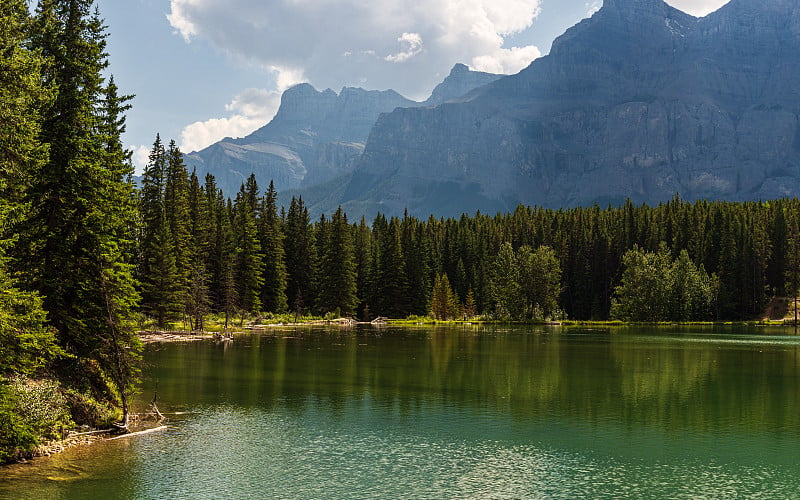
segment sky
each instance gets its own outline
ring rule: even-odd
[[[533,60],[548,53],[553,40],[571,26],[596,12],[603,4],[601,0],[98,0],[99,10],[108,25],[110,69],[122,91],[135,96],[127,118],[126,146],[134,151],[134,162],[140,172],[157,132],[164,141],[174,140],[184,153],[199,150],[226,137],[242,137],[269,122],[279,107],[281,93],[296,83],[309,82],[320,90],[330,88],[338,92],[344,86],[377,90],[394,89],[410,99],[424,100],[456,63],[463,63],[476,70],[513,75],[530,64]],[[704,16],[722,6],[728,0],[668,0],[669,4],[695,16]]]

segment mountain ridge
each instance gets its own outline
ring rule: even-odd
[[[800,95],[791,82],[800,80],[800,65],[793,54],[800,53],[798,6],[785,0],[734,0],[706,17],[694,18],[658,0],[607,0],[598,13],[572,27],[554,42],[552,52],[516,74],[498,80],[470,94],[469,99],[432,108],[398,109],[380,117],[339,203],[349,212],[400,214],[407,208],[413,215],[458,215],[462,212],[511,210],[519,203],[557,207],[623,202],[627,197],[636,202],[659,203],[679,193],[686,198],[745,200],[800,194],[800,127]],[[436,198],[450,199],[447,209],[436,210]],[[460,204],[452,200],[459,191],[464,195]]]
[[[380,115],[400,107],[434,106],[458,97],[480,85],[496,80],[500,75],[472,71],[463,64],[456,64],[448,76],[434,90],[426,101],[416,102],[406,98],[393,90],[377,91],[345,86],[338,94],[330,89],[320,91],[307,83],[297,84],[283,93],[279,110],[271,121],[245,137],[234,139],[226,138],[202,150],[184,155],[188,169],[195,168],[201,177],[210,172],[215,175],[218,187],[231,197],[250,174],[254,173],[259,183],[265,186],[272,179],[278,191],[311,187],[352,171],[362,152],[370,131]]]

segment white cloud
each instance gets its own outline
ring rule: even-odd
[[[145,167],[149,161],[149,156],[151,148],[143,145],[135,146],[131,147],[132,155],[132,159],[135,169],[136,175],[141,175],[144,171]]]
[[[593,0],[590,2],[586,1],[585,6],[586,10],[587,9],[586,13],[586,17],[590,17],[594,15],[598,11],[599,11],[602,6],[602,0]]]
[[[190,4],[192,0],[172,0],[172,12],[166,16],[172,26],[184,37],[185,41],[189,42],[193,36],[197,35],[198,31],[194,24],[186,17],[180,15],[179,13],[183,7],[183,4]]]
[[[417,33],[411,33],[405,32],[396,40],[399,42],[406,45],[407,49],[406,51],[391,55],[386,56],[384,59],[390,62],[405,62],[421,52],[423,48],[423,44],[421,36]]]
[[[224,107],[232,116],[221,118],[215,118],[204,121],[199,121],[186,126],[181,133],[181,150],[185,152],[198,151],[226,137],[242,137],[254,131],[269,122],[279,107],[281,91],[275,91],[251,88],[234,97],[233,100]]]
[[[728,3],[729,0],[666,0],[667,3],[680,10],[695,16],[701,17],[709,14],[717,10],[724,5]]]
[[[393,88],[411,98],[424,99],[455,62],[479,62],[484,67],[500,68],[505,72],[516,72],[529,64],[540,52],[534,46],[511,48],[505,46],[506,38],[529,28],[540,11],[540,0],[353,0],[171,0],[170,24],[186,39],[202,38],[235,57],[242,57],[267,69],[289,68],[319,88],[336,88],[361,82],[372,89]]]
[[[473,58],[471,66],[476,70],[486,72],[508,74],[517,72],[529,65],[531,61],[541,56],[541,53],[537,47],[533,46],[528,46],[524,47],[514,47],[510,49],[498,49],[494,54],[481,56]]]
[[[306,81],[303,70],[298,68],[289,68],[276,66],[272,66],[270,69],[276,74],[276,82],[277,90],[281,91],[281,92],[293,86]]]

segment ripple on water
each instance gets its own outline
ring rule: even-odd
[[[584,454],[533,445],[518,445],[477,437],[469,439],[439,438],[407,432],[379,432],[333,424],[327,425],[286,413],[220,408],[187,422],[185,431],[166,434],[137,446],[137,454],[144,456],[135,477],[135,498],[216,498],[225,497],[248,498],[278,497],[283,498],[498,498],[616,498],[623,497],[720,498],[745,496],[796,497],[800,493],[796,480],[780,476],[788,471],[756,467],[731,468],[718,463],[662,463],[639,459],[620,460],[600,454]],[[163,450],[155,454],[153,447]]]

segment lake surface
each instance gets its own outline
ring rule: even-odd
[[[791,329],[622,329],[466,327],[454,328],[288,329],[241,337],[230,343],[207,342],[149,345],[146,351],[145,385],[138,404],[143,408],[157,387],[160,409],[170,416],[168,431],[71,449],[59,455],[0,470],[0,498],[567,498],[799,498],[800,490],[800,340]]]

